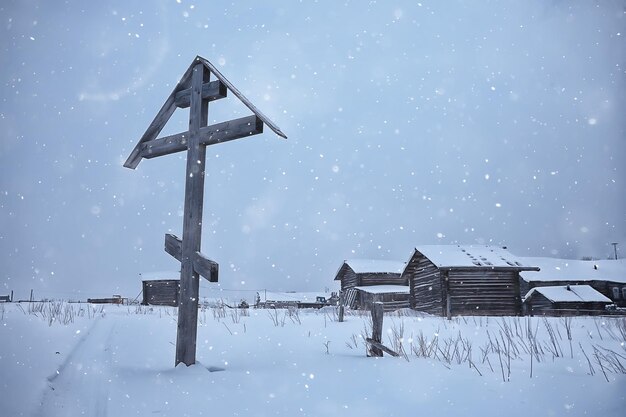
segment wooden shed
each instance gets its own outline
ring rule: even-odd
[[[335,275],[334,281],[340,281],[343,300],[344,305],[357,309],[367,308],[374,298],[385,303],[395,303],[404,301],[404,304],[408,305],[407,279],[400,277],[405,265],[400,261],[361,259],[345,260]],[[392,304],[388,304],[387,309],[392,308]]]
[[[519,283],[519,272],[530,270],[538,270],[536,266],[526,265],[503,248],[493,246],[425,245],[415,248],[402,274],[402,278],[408,280],[410,289],[410,304],[413,309],[447,317],[458,315],[520,315],[522,311]]]
[[[160,305],[177,307],[179,302],[180,287],[180,283],[179,272],[157,272],[153,273],[141,274],[143,280],[142,281],[143,296],[142,305]]]
[[[360,308],[370,310],[374,302],[382,302],[384,311],[394,311],[403,308],[409,308],[409,285],[375,285],[373,286],[363,286],[355,287],[356,293],[356,301]]]
[[[532,289],[537,287],[575,285],[588,285],[609,299],[618,307],[626,307],[626,263],[624,259],[610,260],[593,260],[589,261],[538,257],[536,258],[520,258],[526,263],[531,263],[539,267],[541,271],[525,271],[520,274],[520,289],[522,294],[526,294]]]
[[[606,312],[606,306],[612,303],[611,299],[603,295],[588,285],[562,285],[560,286],[551,286],[535,287],[529,291],[524,300],[524,308],[525,314],[530,315],[567,316],[590,315],[599,315]]]

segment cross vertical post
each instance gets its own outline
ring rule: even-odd
[[[188,366],[195,363],[199,288],[199,274],[195,271],[193,263],[196,252],[200,252],[206,153],[206,146],[200,144],[199,137],[199,130],[208,124],[208,100],[202,98],[202,84],[209,81],[210,74],[202,64],[198,63],[193,67],[191,88],[187,161],[183,228],[180,291],[176,349],[176,365],[182,362]]]

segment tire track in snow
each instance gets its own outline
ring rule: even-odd
[[[105,417],[107,413],[111,358],[110,350],[111,340],[115,324],[111,317],[105,320],[97,319],[91,328],[76,345],[56,374],[48,378],[49,388],[44,392],[40,407],[36,415],[37,417],[88,416]]]

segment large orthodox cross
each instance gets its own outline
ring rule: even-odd
[[[246,137],[262,133],[264,123],[280,137],[287,138],[284,133],[246,98],[206,59],[197,56],[189,67],[123,165],[128,168],[135,169],[141,160],[187,150],[187,160],[183,230],[182,240],[171,234],[165,235],[165,250],[181,263],[179,306],[175,364],[182,362],[188,366],[195,363],[199,288],[199,276],[203,276],[211,282],[218,282],[218,264],[201,253],[201,242],[206,146]],[[242,103],[252,111],[253,115],[208,126],[208,102],[227,97],[228,90],[232,92]],[[160,138],[157,137],[177,108],[190,108],[188,131]],[[217,79],[211,82],[211,74]]]

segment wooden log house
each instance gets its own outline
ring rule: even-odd
[[[520,274],[520,286],[521,294],[524,295],[534,288],[541,287],[588,285],[601,294],[609,299],[618,307],[626,307],[626,263],[625,259],[609,260],[594,260],[590,261],[538,257],[534,258],[520,258],[526,263],[538,266],[541,271],[525,271]]]
[[[595,315],[605,314],[606,310],[606,306],[612,303],[611,299],[603,295],[588,285],[562,285],[558,286],[541,286],[532,288],[528,293],[524,299],[524,315],[566,316]]]
[[[412,309],[450,318],[457,315],[518,315],[523,314],[519,286],[519,275],[520,271],[539,270],[536,266],[526,265],[503,248],[491,246],[425,245],[415,248],[402,274],[402,279],[408,280],[410,292],[410,304]]]
[[[373,302],[382,301],[384,309],[388,311],[409,306],[407,280],[401,277],[401,273],[405,266],[403,262],[399,261],[360,259],[345,260],[335,275],[334,281],[340,281],[343,305],[356,309],[370,309]]]

